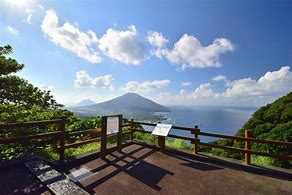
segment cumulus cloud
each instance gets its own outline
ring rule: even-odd
[[[214,92],[210,83],[200,84],[195,90],[191,92],[187,92],[186,90],[180,90],[178,94],[171,97],[174,102],[179,102],[187,104],[222,105],[235,105],[240,106],[244,105],[251,106],[257,106],[264,105],[292,91],[292,73],[289,66],[285,66],[275,71],[269,71],[267,72],[257,80],[250,78],[245,78],[232,81],[228,81],[228,87],[222,92]]]
[[[76,73],[76,77],[74,81],[75,85],[75,87],[90,87],[94,88],[95,87],[104,88],[108,88],[111,90],[113,89],[112,84],[112,83],[114,79],[112,75],[107,75],[96,77],[91,77],[86,71],[82,70],[77,72]]]
[[[184,86],[182,87],[186,86],[190,86],[191,84],[191,82],[181,82],[181,86]]]
[[[159,80],[147,81],[140,83],[136,81],[131,81],[125,84],[125,86],[121,87],[121,90],[127,92],[128,92],[147,93],[156,89],[163,88],[161,87],[166,87],[170,85],[170,80],[166,80],[167,79],[163,80]]]
[[[165,46],[165,44],[169,41],[162,35],[163,34],[155,31],[149,31],[147,36],[146,38],[149,43],[153,46],[159,48],[161,48]]]
[[[206,84],[201,84],[200,86],[195,89],[195,91],[190,95],[194,98],[202,98],[215,97],[219,96],[218,94],[214,93],[211,87],[212,87],[210,83],[204,83]]]
[[[252,98],[277,97],[285,94],[292,90],[292,73],[289,66],[283,66],[279,70],[271,72],[269,71],[263,76],[256,80],[250,78],[246,78],[233,81],[229,83],[229,87],[227,89],[223,94],[224,96],[228,97],[247,98],[245,97]]]
[[[6,31],[13,35],[16,35],[14,36],[18,35],[18,30],[15,28],[9,25],[6,26]]]
[[[221,66],[219,59],[220,55],[234,50],[234,47],[230,40],[223,38],[217,38],[209,45],[204,47],[197,38],[191,35],[184,34],[174,45],[173,49],[171,50],[164,48],[158,48],[152,51],[152,56],[153,55],[159,58],[166,58],[170,63],[180,65],[183,70],[189,68],[198,68],[213,67],[217,67]]]
[[[56,14],[53,10],[48,10],[42,22],[41,27],[45,35],[49,37],[49,39],[57,45],[72,52],[81,58],[86,60],[91,63],[97,63],[101,61],[99,54],[96,49],[98,41],[96,36],[94,32],[90,30],[87,32],[81,32],[80,30],[69,23],[65,23],[61,26],[59,26],[58,16]]]
[[[214,81],[225,81],[228,79],[223,75],[219,75],[214,77],[211,79]]]
[[[145,57],[145,44],[138,38],[136,29],[134,25],[128,27],[128,30],[124,31],[120,31],[113,28],[109,28],[104,35],[100,38],[98,47],[105,55],[114,60],[116,60],[125,64],[130,64],[137,65],[141,63]]]

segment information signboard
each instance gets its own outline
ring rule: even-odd
[[[106,129],[107,135],[111,134],[118,133],[119,129],[119,117],[117,116],[108,116],[107,118],[107,122]]]
[[[152,132],[153,135],[162,136],[166,137],[168,134],[172,126],[171,124],[157,124],[153,131]]]

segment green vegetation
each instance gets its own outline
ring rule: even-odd
[[[167,138],[165,142],[165,145],[168,147],[183,150],[191,150],[192,148],[191,146],[187,144],[184,140],[180,139],[169,139]],[[134,138],[138,140],[144,141],[148,143],[155,144],[159,143],[158,142],[157,136],[153,136],[153,135],[140,132],[135,132],[134,134]]]
[[[42,90],[34,86],[24,79],[19,77],[14,74],[20,71],[24,68],[24,65],[19,63],[14,59],[8,57],[12,52],[12,47],[8,45],[0,48],[0,124],[7,123],[25,122],[65,118],[69,118],[69,123],[66,128],[70,131],[76,131],[100,127],[101,119],[97,117],[82,120],[75,116],[69,110],[62,109],[63,105],[57,103],[53,98],[49,91]],[[54,159],[58,158],[57,150],[58,140],[49,139],[47,140],[33,140],[27,143],[4,145],[0,145],[0,160],[10,159],[14,159],[22,156],[34,154],[40,154]],[[46,126],[27,128],[21,128],[5,130],[0,132],[0,138],[10,138],[15,137],[55,131],[59,128],[57,125],[48,125]],[[69,156],[74,155],[79,153],[94,150],[99,148],[99,143],[94,144],[87,144],[83,146],[66,150],[64,155]],[[83,140],[95,137],[99,135],[81,135],[69,138],[68,143],[72,143],[78,140]]]

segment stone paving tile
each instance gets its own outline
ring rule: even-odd
[[[64,175],[63,175],[48,165],[43,162],[39,160],[35,160],[37,161],[30,161],[25,163],[26,166],[38,177],[40,181],[46,185],[49,189],[57,195],[77,194],[78,195],[85,195],[89,194],[71,181]]]

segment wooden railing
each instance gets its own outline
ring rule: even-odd
[[[292,160],[292,155],[279,154],[257,151],[251,149],[251,142],[270,145],[274,145],[292,148],[292,142],[288,142],[269,140],[263,140],[255,138],[250,137],[250,131],[246,130],[245,133],[245,137],[235,136],[205,132],[200,131],[197,125],[193,128],[178,126],[172,126],[173,129],[187,131],[191,132],[194,137],[187,137],[170,134],[167,137],[183,139],[184,140],[189,140],[194,146],[194,153],[197,154],[199,150],[199,145],[214,148],[219,148],[225,150],[242,153],[245,154],[245,164],[251,164],[250,158],[251,154],[256,155],[269,157],[276,158],[284,160]],[[233,140],[240,141],[244,141],[245,148],[239,148],[221,145],[212,143],[208,143],[200,141],[199,136],[206,136]],[[138,132],[147,133],[151,134],[151,132],[142,130],[135,128],[138,125],[143,125],[154,126],[158,125],[154,123],[143,122],[131,120],[130,123],[130,127],[131,133]],[[162,153],[166,145],[161,146],[161,143],[158,144],[161,148]],[[158,140],[159,143],[159,138]]]
[[[43,133],[32,135],[26,135],[17,137],[9,138],[0,138],[0,144],[6,145],[11,144],[28,142],[28,141],[40,139],[51,139],[55,138],[59,141],[59,145],[57,146],[57,150],[59,154],[59,159],[61,164],[63,164],[65,157],[64,152],[65,154],[65,149],[78,147],[85,144],[96,142],[101,140],[101,137],[94,138],[80,141],[73,143],[66,143],[66,139],[70,138],[72,136],[76,136],[86,134],[101,134],[101,128],[92,129],[76,131],[68,131],[65,127],[68,120],[64,119],[56,119],[58,120],[37,121],[20,123],[4,124],[0,125],[0,132],[17,128],[24,128],[37,127],[51,125],[59,125],[58,131]],[[117,135],[117,134],[106,135],[108,139]],[[121,134],[123,135],[131,133],[130,131],[126,131]],[[129,125],[125,125],[125,127],[127,126]]]
[[[197,126],[191,127],[187,127],[173,125],[172,128],[178,130],[185,131],[189,131],[194,137],[189,137],[171,134],[166,137],[182,139],[190,141],[194,146],[194,152],[196,155],[199,151],[199,146],[205,146],[213,148],[218,148],[231,151],[245,154],[245,163],[250,164],[250,154],[264,156],[286,160],[292,160],[292,156],[283,154],[279,154],[257,151],[251,149],[251,142],[257,143],[287,147],[292,148],[292,143],[288,142],[269,140],[263,140],[250,137],[250,132],[248,131],[245,132],[245,137],[234,136],[212,133],[206,132],[202,132]],[[72,136],[77,136],[83,134],[101,134],[101,128],[76,131],[71,132],[66,130],[67,119],[59,119],[57,120],[39,121],[31,122],[8,124],[0,125],[0,131],[8,130],[18,128],[23,128],[36,127],[50,125],[59,125],[58,131],[37,134],[35,135],[23,135],[18,137],[8,138],[0,138],[0,143],[5,145],[26,142],[31,140],[44,139],[51,139],[56,138],[59,142],[59,146],[57,146],[57,150],[59,154],[60,158],[60,163],[63,163],[65,158],[64,153],[65,149],[70,148],[78,147],[82,145],[94,142],[101,141],[101,137],[94,138],[80,141],[73,143],[66,143],[66,139],[70,138]],[[239,141],[243,141],[245,144],[245,148],[238,148],[227,146],[220,145],[212,143],[201,142],[199,136],[205,136],[228,139]],[[121,135],[130,134],[130,140],[134,140],[134,132],[138,132],[147,133],[151,134],[151,132],[142,130],[136,127],[140,125],[156,126],[158,124],[136,121],[132,120],[127,123],[122,125],[122,128],[128,128],[128,131],[123,131]],[[162,153],[165,149],[165,137],[158,136],[158,144]],[[109,138],[116,136],[118,134],[113,134],[105,136]]]

